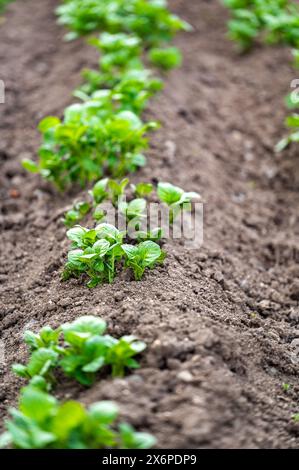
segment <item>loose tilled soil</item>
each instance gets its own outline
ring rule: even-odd
[[[22,158],[35,156],[40,141],[36,125],[44,115],[59,115],[72,100],[71,92],[80,82],[80,70],[96,63],[95,53],[81,40],[66,44],[62,39],[65,31],[55,23],[55,0],[27,0],[12,4],[0,29],[0,78],[6,82],[6,104],[1,106],[0,138],[1,256],[0,278],[1,298],[1,339],[5,346],[5,361],[1,369],[0,405],[2,419],[7,415],[7,406],[15,404],[22,381],[10,372],[11,363],[26,361],[27,354],[22,339],[24,329],[37,329],[46,324],[55,326],[84,314],[94,313],[105,318],[113,335],[136,334],[148,343],[148,350],[142,357],[140,370],[122,379],[113,380],[105,375],[89,390],[63,379],[57,389],[58,396],[78,399],[87,404],[102,399],[114,399],[120,404],[122,416],[139,429],[149,431],[157,436],[159,447],[206,448],[296,448],[299,443],[299,427],[290,417],[299,410],[298,366],[293,342],[299,335],[298,156],[294,148],[277,158],[272,147],[283,134],[284,97],[294,76],[290,63],[290,52],[285,48],[256,47],[249,55],[240,55],[226,36],[227,11],[216,1],[170,1],[171,8],[194,26],[193,34],[181,34],[175,42],[183,49],[184,67],[168,75],[164,92],[152,102],[146,117],[159,119],[164,125],[152,138],[148,166],[132,180],[166,180],[202,194],[205,203],[204,242],[202,249],[189,251],[178,243],[168,242],[166,247],[169,254],[165,266],[149,272],[140,283],[121,278],[114,283],[90,291],[80,281],[60,282],[60,275],[68,245],[61,216],[79,193],[60,195],[38,177],[26,173],[19,164]],[[282,391],[282,383],[292,384],[289,392]]]

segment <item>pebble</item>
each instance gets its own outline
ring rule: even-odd
[[[193,375],[188,371],[180,371],[177,376],[179,380],[182,380],[184,382],[189,383],[193,381],[194,379]]]

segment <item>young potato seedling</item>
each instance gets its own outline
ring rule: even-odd
[[[148,240],[156,242],[160,241],[163,237],[163,229],[158,227],[151,230],[147,231],[138,230],[137,239],[139,242],[142,241],[146,241]]]
[[[189,210],[191,206],[190,204],[193,199],[201,197],[198,193],[194,192],[186,192],[182,189],[169,183],[165,182],[160,182],[158,185],[157,192],[159,199],[166,204],[169,208],[169,220],[171,224],[172,224],[179,213],[183,210]]]
[[[151,241],[145,241],[137,245],[123,244],[124,233],[119,231],[116,227],[106,223],[103,223],[90,230],[78,225],[67,231],[67,236],[72,242],[71,249],[68,254],[68,259],[62,276],[63,280],[67,280],[71,277],[79,277],[83,274],[87,275],[90,279],[86,285],[91,288],[95,287],[99,284],[106,282],[112,283],[116,275],[116,265],[124,261],[126,267],[132,268],[136,280],[141,280],[146,268],[152,268],[158,263],[163,262],[165,255],[157,244]]]
[[[142,277],[146,268],[153,268],[156,264],[164,262],[165,257],[165,253],[161,249],[159,245],[152,241],[148,240],[135,245],[123,244],[122,248],[126,255],[125,266],[132,269],[136,281],[141,280]]]
[[[269,44],[284,43],[295,47],[299,47],[299,34],[298,30],[299,22],[299,7],[295,2],[288,0],[223,0],[225,5],[232,11],[233,18],[229,23],[229,34],[232,40],[236,41],[241,45],[242,49],[247,49],[251,46],[255,39],[260,38]]]
[[[65,374],[75,379],[83,385],[88,386],[92,385],[96,379],[96,375],[103,367],[110,368],[113,377],[119,376],[123,377],[126,369],[135,369],[140,366],[134,357],[145,350],[146,346],[144,342],[140,341],[134,336],[124,336],[118,339],[106,334],[106,322],[100,318],[90,315],[79,318],[73,322],[63,324],[56,331],[47,326],[41,330],[39,334],[35,334],[29,331],[25,333],[25,341],[30,348],[31,354],[27,365],[15,364],[12,370],[19,376],[28,380],[43,390],[49,390],[55,382],[54,373],[59,367]],[[53,340],[46,345],[41,339],[46,330],[52,331]]]
[[[119,207],[121,213],[125,215],[126,219],[128,222],[132,220],[133,219],[137,221],[146,216],[145,215],[145,214],[147,202],[145,199],[141,198],[136,198],[129,202],[122,201],[120,202],[118,207]]]
[[[75,204],[74,204],[73,208],[70,210],[66,212],[64,219],[64,224],[69,228],[81,221],[90,211],[91,209],[91,205],[87,202],[79,202]]]
[[[94,287],[101,283],[106,282],[110,283],[114,280],[116,273],[116,263],[122,259],[122,251],[121,246],[124,234],[112,225],[103,223],[99,225],[94,229],[89,230],[78,225],[69,230],[67,233],[68,238],[72,241],[71,249],[68,254],[68,261],[66,264],[63,275],[63,279],[66,280],[73,276],[78,277],[84,273],[90,278],[87,287]]]
[[[55,183],[60,190],[65,190],[71,183],[78,182],[84,187],[89,181],[94,181],[107,172],[117,176],[134,171],[145,164],[145,157],[139,152],[147,148],[148,144],[145,134],[150,130],[157,128],[157,124],[152,122],[144,124],[137,115],[130,111],[124,111],[113,114],[108,113],[105,117],[101,116],[102,109],[101,104],[96,101],[88,101],[83,103],[70,106],[66,111],[64,121],[51,117],[45,118],[40,124],[39,129],[43,135],[43,143],[39,153],[40,159],[38,164],[28,160],[23,161],[24,167],[30,171],[39,172],[46,179]]]
[[[74,378],[84,385],[89,386],[95,381],[96,374],[102,367],[109,365],[112,369],[112,377],[124,376],[126,368],[138,368],[139,364],[133,357],[141,353],[146,347],[145,343],[137,340],[134,336],[125,336],[119,339],[114,338],[108,335],[104,335],[106,328],[106,323],[100,319],[90,316],[84,316],[72,323],[65,324],[61,327],[66,345],[60,365],[66,374]]]
[[[154,48],[150,50],[149,54],[149,58],[152,63],[156,66],[164,70],[170,70],[177,67],[180,67],[182,63],[182,55],[178,48],[174,47],[164,49],[162,48]]]
[[[83,87],[82,90],[86,92],[94,91],[102,87],[114,88],[116,84],[120,81],[125,73],[131,70],[141,70],[144,68],[141,58],[142,51],[140,39],[137,36],[121,33],[115,34],[103,33],[97,38],[91,38],[88,43],[97,48],[101,54],[101,57],[99,61],[99,70],[95,76],[92,70],[84,70],[84,76],[89,82],[89,75],[92,79],[89,84],[96,85],[88,89],[88,87]],[[96,82],[94,81],[97,76]]]
[[[276,146],[276,151],[279,152],[283,150],[287,147],[293,143],[298,143],[299,141],[299,116],[298,114],[294,114],[286,118],[285,124],[291,131],[289,135],[281,140]]]
[[[125,193],[126,187],[127,187],[129,183],[129,179],[127,178],[122,179],[119,184],[116,180],[109,180],[108,184],[109,190],[109,194],[112,204],[116,207],[118,207],[119,202],[122,200]]]
[[[176,33],[182,30],[188,31],[191,29],[190,25],[173,14],[168,11],[166,1],[162,0],[158,1],[136,0],[101,0],[101,2],[93,0],[69,0],[57,8],[60,23],[68,27],[71,32],[67,36],[68,39],[73,39],[79,36],[99,31],[132,33],[141,38],[145,45],[155,45],[172,40]]]
[[[95,403],[86,408],[81,403],[72,400],[60,403],[54,396],[33,386],[28,386],[22,389],[18,409],[10,409],[11,418],[5,422],[7,431],[0,436],[0,448],[10,447],[18,449],[104,449],[119,448],[124,449],[151,448],[155,443],[155,439],[151,434],[137,432],[128,424],[117,424],[118,408],[113,402],[105,401]]]
[[[95,206],[96,205],[102,203],[108,196],[107,187],[109,179],[105,178],[98,181],[89,192],[89,193],[93,200]]]
[[[134,195],[138,198],[142,198],[151,194],[153,190],[153,185],[150,183],[144,183],[140,182],[142,183],[135,184],[137,185],[131,184],[132,191],[133,189]]]

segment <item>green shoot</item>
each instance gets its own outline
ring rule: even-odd
[[[183,210],[190,209],[190,204],[192,199],[201,197],[198,193],[194,192],[186,192],[182,189],[169,183],[160,182],[158,185],[157,193],[160,200],[166,204],[169,208],[169,220],[171,224],[172,224],[179,213]]]
[[[48,326],[44,328],[37,334],[26,332],[25,339],[32,353],[27,365],[15,364],[12,369],[17,375],[28,380],[36,386],[44,390],[49,390],[55,382],[54,373],[60,367],[64,373],[86,386],[92,385],[96,378],[96,374],[104,367],[111,368],[112,376],[124,376],[126,369],[134,369],[140,367],[134,357],[146,349],[145,343],[132,336],[124,336],[118,339],[106,334],[106,322],[100,318],[89,315],[78,318],[75,322],[66,323],[56,330],[52,330],[55,339],[49,343],[46,349],[40,341],[35,341],[42,336],[45,329],[51,330]],[[34,339],[34,349],[32,351],[31,340],[28,344],[28,335]]]
[[[122,248],[126,256],[125,266],[132,269],[136,281],[141,280],[142,277],[146,268],[152,268],[158,263],[163,262],[165,255],[158,244],[152,241],[147,240],[135,246],[133,245],[123,244]]]
[[[175,47],[165,48],[167,49],[158,48],[154,48],[150,50],[149,57],[150,61],[156,66],[161,68],[165,70],[170,70],[177,67],[181,66],[182,62],[182,55],[180,51]]]
[[[18,449],[73,449],[150,448],[156,443],[154,437],[146,433],[138,433],[130,426],[126,424],[115,425],[118,415],[118,407],[112,402],[106,401],[94,403],[87,408],[77,401],[68,401],[61,403],[53,396],[33,386],[28,386],[22,389],[19,404],[19,409],[10,409],[11,419],[6,421],[6,432],[0,436],[0,447],[12,447]]]

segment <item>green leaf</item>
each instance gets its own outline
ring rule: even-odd
[[[40,132],[44,133],[48,130],[57,127],[61,122],[57,117],[53,117],[51,116],[43,119],[39,124],[38,128]]]
[[[126,244],[122,244],[121,247],[128,257],[128,258],[133,260],[137,255],[138,254],[138,250],[137,246]]]
[[[77,250],[72,250],[68,252],[68,262],[77,267],[78,267],[81,265],[81,261],[80,260],[84,253],[84,251],[80,249],[75,249]]]
[[[149,58],[152,63],[157,66],[165,70],[170,70],[176,67],[181,66],[182,62],[182,55],[178,48],[174,47],[170,47],[165,49],[159,48],[153,48],[149,53]]]
[[[141,198],[146,196],[150,194],[153,190],[153,185],[150,183],[139,183],[136,185],[131,185],[133,190],[136,195],[136,196]]]
[[[103,256],[106,254],[110,247],[110,243],[106,240],[104,239],[100,239],[94,243],[93,248],[99,256]]]
[[[38,423],[43,422],[45,418],[55,413],[55,409],[57,404],[57,400],[52,396],[37,389],[33,387],[24,388],[21,396],[20,405],[20,410],[24,415],[33,419]]]
[[[100,335],[104,333],[106,329],[106,322],[102,319],[91,315],[83,316],[71,323],[66,323],[61,326],[61,328],[64,334],[71,332],[86,333],[90,336],[91,335]]]
[[[74,242],[80,247],[82,244],[83,237],[86,235],[87,231],[87,230],[79,225],[76,226],[72,228],[67,231],[67,236],[70,240]]]
[[[144,265],[148,266],[155,262],[161,255],[161,250],[160,246],[156,243],[152,241],[148,240],[148,241],[141,242],[138,246],[138,251],[142,260],[143,260]]]
[[[118,415],[118,409],[117,405],[113,402],[109,401],[104,401],[100,402],[97,402],[90,406],[88,411],[91,418],[100,423],[107,424],[112,424],[116,419]]]
[[[23,159],[22,162],[22,166],[27,170],[33,173],[38,173],[39,169],[39,167],[37,163],[29,159]]]
[[[108,183],[108,178],[104,178],[106,179],[102,179],[96,183],[93,187],[91,191],[91,195],[92,195],[94,199],[97,204],[101,203],[107,196],[106,188]]]
[[[79,403],[75,401],[69,401],[59,406],[58,411],[53,420],[52,430],[58,439],[63,440],[67,439],[69,436],[71,431],[77,428],[83,423],[86,417],[86,413],[84,407]]]
[[[160,182],[158,185],[157,192],[158,196],[161,201],[166,203],[167,205],[171,205],[179,201],[184,193],[184,191],[180,188],[169,183]]]
[[[57,353],[51,349],[47,348],[40,348],[33,352],[28,363],[27,368],[28,374],[32,377],[36,375],[42,375],[46,374],[51,367],[54,367],[58,357]]]
[[[99,239],[105,239],[112,242],[117,241],[119,241],[121,236],[121,232],[114,226],[110,224],[106,223],[103,223],[96,226],[95,230]]]
[[[133,427],[125,423],[121,423],[119,426],[120,433],[122,441],[122,448],[127,449],[148,449],[152,447],[157,443],[155,437],[150,434],[146,433],[140,433],[135,431]]]
[[[27,367],[21,364],[13,364],[12,367],[12,371],[17,375],[24,378],[28,378],[31,376],[28,374]]]

